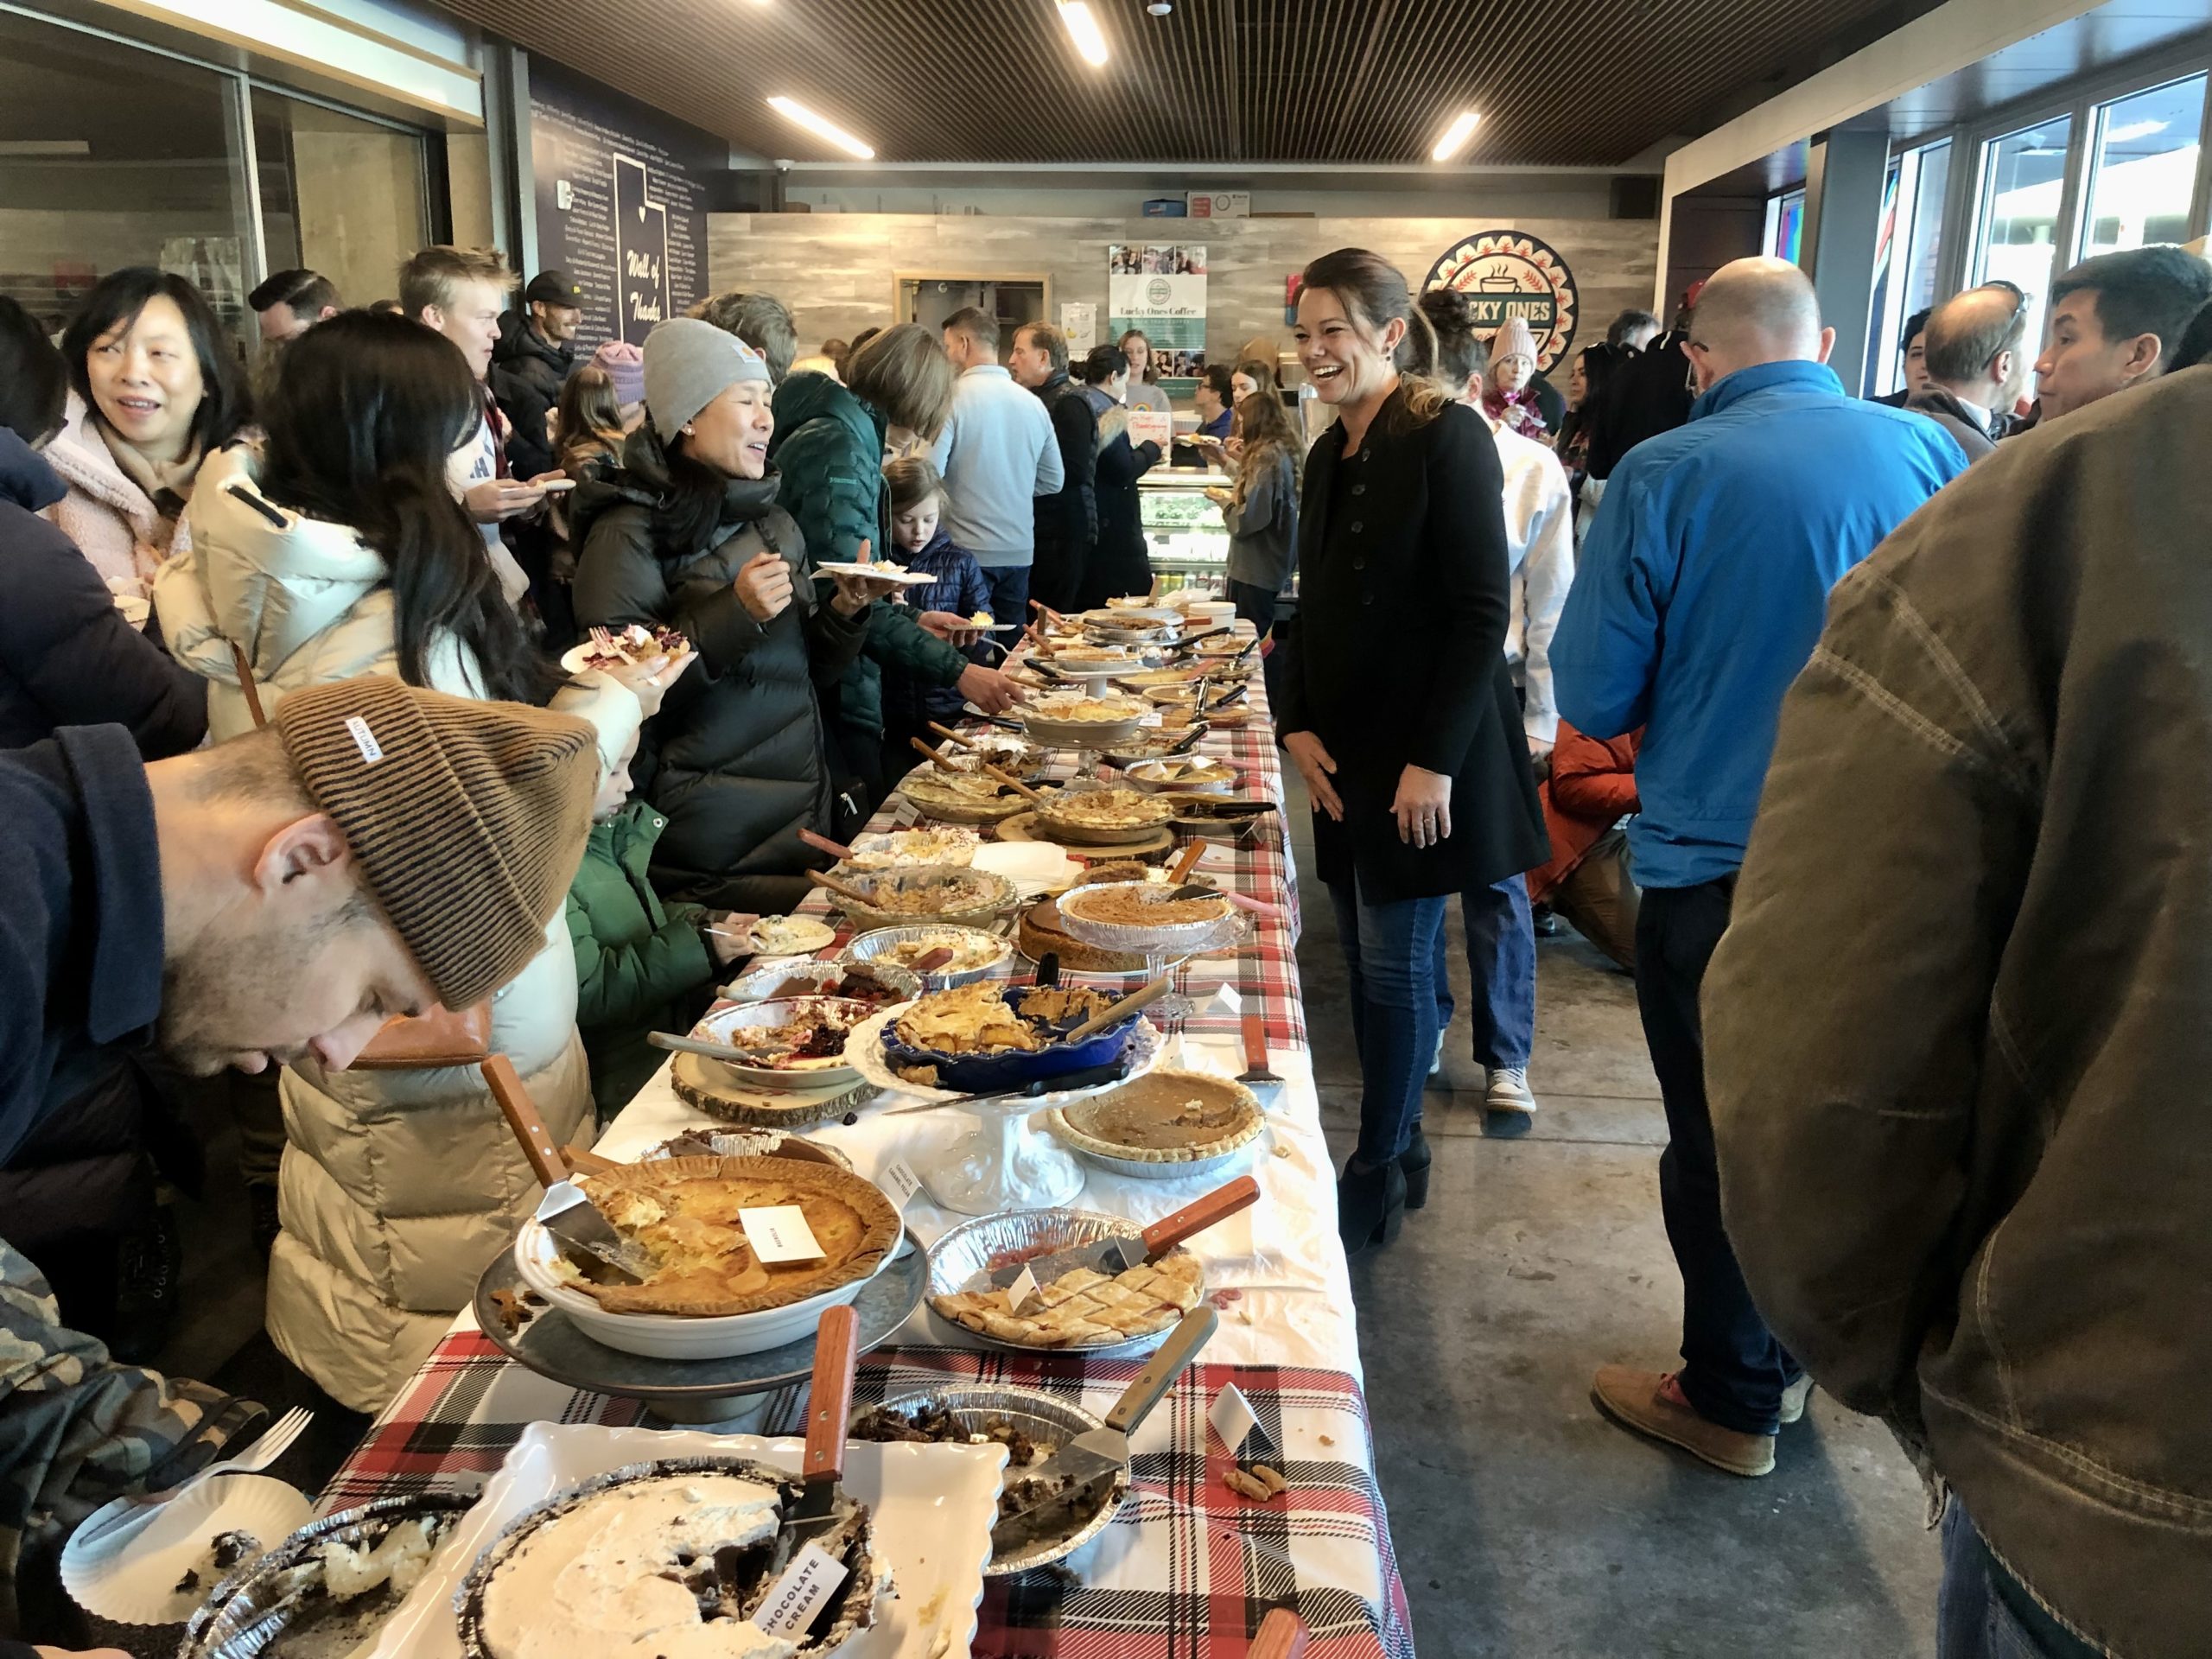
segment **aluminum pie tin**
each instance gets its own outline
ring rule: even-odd
[[[512,1520],[475,1559],[453,1599],[461,1651],[471,1659],[498,1659],[483,1632],[483,1601],[493,1575],[531,1535],[602,1492],[626,1485],[707,1475],[730,1475],[796,1492],[799,1480],[791,1471],[750,1459],[703,1455],[656,1459],[627,1465],[592,1477],[534,1505]],[[874,1516],[863,1520],[857,1551],[861,1562],[843,1587],[845,1607],[823,1642],[799,1648],[800,1655],[823,1659],[877,1625],[887,1606],[889,1585],[878,1573]]]
[[[1015,953],[1012,941],[982,929],[927,923],[874,930],[850,940],[840,957],[842,962],[866,964],[887,976],[895,972],[918,982],[918,990],[934,992],[977,982],[1005,970]],[[886,952],[905,943],[938,940],[949,934],[991,947],[991,959],[979,966],[964,969],[947,969],[919,975],[877,959]]]
[[[885,883],[912,883],[928,877],[957,877],[982,885],[979,897],[932,914],[883,911],[833,892],[830,899],[860,927],[874,930],[914,925],[965,926],[988,922],[1019,899],[1019,891],[1010,880],[995,873],[955,866],[918,866],[889,871],[855,873],[846,884],[871,895]]]
[[[478,1494],[426,1493],[380,1499],[311,1522],[217,1586],[188,1624],[176,1659],[257,1659],[287,1635],[292,1622],[280,1607],[295,1573],[326,1544],[334,1540],[359,1548],[378,1543],[394,1524],[425,1515],[457,1516],[475,1505]],[[396,1611],[404,1597],[392,1597],[385,1611]]]
[[[776,1000],[779,993],[785,996],[821,995],[823,987],[842,980],[847,964],[856,960],[849,951],[837,961],[795,963],[755,969],[728,982],[720,994],[728,1001],[742,1003]],[[868,963],[887,988],[896,993],[894,1001],[911,1000],[923,989],[919,978],[895,963]],[[812,987],[794,991],[783,989],[797,982]]]
[[[1141,1239],[1141,1227],[1124,1217],[1068,1206],[981,1217],[949,1230],[929,1251],[925,1298],[958,1293],[1005,1255],[1016,1255],[1027,1258],[1109,1238]],[[1171,1319],[1158,1331],[1109,1344],[1047,1346],[1013,1343],[975,1331],[942,1316],[931,1306],[930,1317],[935,1326],[994,1350],[1026,1354],[1078,1354],[1089,1357],[1128,1357],[1150,1352],[1175,1326]],[[1196,1289],[1202,1299],[1207,1293],[1202,1265]]]
[[[1090,894],[1157,893],[1164,897],[1172,889],[1164,883],[1132,881],[1094,884],[1075,889],[1058,901],[1061,925],[1068,935],[1080,942],[1121,953],[1180,956],[1211,949],[1234,933],[1238,912],[1232,906],[1222,916],[1200,921],[1147,925],[1090,920],[1071,908],[1071,902]]]
[[[1057,1446],[1103,1426],[1100,1420],[1079,1407],[1042,1390],[1026,1387],[951,1387],[909,1394],[885,1401],[880,1409],[909,1417],[925,1409],[943,1409],[973,1433],[994,1419],[1007,1419],[1033,1437],[1049,1439]],[[1111,1523],[1126,1496],[1129,1482],[1126,1466],[1106,1481],[1094,1484],[1092,1511],[1073,1529],[1056,1538],[1039,1539],[1007,1555],[995,1554],[985,1570],[985,1578],[1008,1577],[1066,1559],[1091,1541]],[[1008,1463],[1004,1478],[1009,1484],[1021,1472]]]

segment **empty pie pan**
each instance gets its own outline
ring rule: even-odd
[[[952,1228],[940,1237],[929,1251],[929,1278],[924,1298],[958,1294],[989,1268],[1109,1238],[1141,1239],[1142,1229],[1134,1220],[1066,1206],[982,1217]],[[1050,1346],[1014,1343],[978,1332],[944,1318],[931,1306],[929,1318],[939,1327],[988,1348],[1019,1353],[1122,1357],[1146,1353],[1158,1345],[1176,1322],[1171,1319],[1157,1331],[1109,1344]],[[1202,1299],[1206,1293],[1202,1262],[1197,1291]]]
[[[720,1359],[763,1352],[811,1336],[826,1308],[852,1303],[897,1249],[887,1250],[873,1271],[831,1289],[782,1307],[734,1315],[697,1316],[611,1312],[557,1275],[555,1264],[562,1257],[558,1245],[534,1217],[524,1222],[512,1248],[518,1271],[529,1286],[564,1313],[582,1333],[607,1347],[645,1357],[679,1360]]]
[[[846,1012],[854,1025],[875,1010],[874,1006],[850,998],[797,997],[747,1003],[709,1014],[693,1028],[691,1036],[707,1041],[729,1045],[737,1033],[784,1026],[816,1006],[829,1004]],[[857,1081],[858,1073],[841,1058],[828,1064],[785,1068],[750,1065],[710,1057],[701,1057],[707,1067],[735,1084],[774,1091],[804,1091]]]
[[[842,962],[868,965],[887,976],[895,973],[917,982],[918,990],[938,991],[974,982],[1005,970],[1014,953],[1011,940],[980,929],[927,923],[876,929],[854,938],[841,954]],[[989,959],[975,967],[946,969],[918,975],[880,959],[886,952],[908,942],[925,943],[940,940],[949,935],[990,950]]]
[[[790,996],[821,995],[824,986],[838,983],[845,976],[847,964],[856,960],[849,952],[837,962],[798,962],[753,969],[723,986],[721,995],[734,1003],[757,1002]],[[886,988],[896,993],[894,1001],[912,1000],[924,988],[919,978],[893,963],[868,963]],[[784,989],[796,982],[801,987],[797,990]]]
[[[940,1409],[950,1413],[959,1425],[978,1434],[993,1420],[1006,1420],[1033,1437],[1059,1446],[1103,1426],[1099,1420],[1080,1407],[1040,1389],[1016,1387],[950,1387],[887,1399],[880,1410],[909,1417],[924,1410]],[[1128,1490],[1127,1468],[1091,1486],[1081,1521],[1060,1535],[1039,1539],[1004,1555],[995,1554],[984,1573],[987,1578],[1006,1577],[1062,1560],[1090,1541],[1111,1522]],[[1009,1463],[1002,1478],[1009,1485],[1024,1472]]]

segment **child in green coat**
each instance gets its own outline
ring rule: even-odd
[[[646,801],[628,801],[639,727],[600,722],[603,782],[594,805],[595,822],[567,901],[566,914],[580,978],[576,1020],[588,1053],[594,1101],[602,1122],[627,1103],[667,1057],[645,1041],[652,1030],[687,1032],[706,1005],[721,973],[739,954],[744,918],[730,918],[692,905],[663,903],[646,880],[649,858],[667,820]]]

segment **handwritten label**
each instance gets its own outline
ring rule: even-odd
[[[921,1188],[920,1178],[907,1161],[895,1155],[880,1173],[878,1185],[893,1198],[895,1206],[902,1211]]]
[[[1224,982],[1216,990],[1215,998],[1230,1014],[1241,1014],[1243,1004],[1241,994],[1231,985]]]
[[[800,1206],[785,1205],[740,1209],[739,1217],[741,1227],[758,1259],[765,1264],[823,1260],[827,1255],[813,1235]]]
[[[1132,408],[1128,413],[1127,422],[1128,437],[1133,446],[1151,442],[1165,448],[1173,441],[1173,416],[1168,411]]]
[[[1236,1454],[1257,1422],[1257,1416],[1246,1397],[1235,1383],[1227,1383],[1218,1391],[1209,1410],[1209,1422],[1231,1454]]]
[[[818,1546],[810,1542],[801,1548],[749,1622],[769,1636],[791,1637],[809,1628],[824,1603],[849,1574],[848,1569]]]
[[[1010,1311],[1019,1314],[1027,1304],[1039,1294],[1039,1288],[1033,1271],[1027,1267],[1024,1267],[1020,1274],[1008,1287],[1007,1292]]]

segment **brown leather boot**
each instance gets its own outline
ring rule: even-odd
[[[1672,1374],[1647,1371],[1620,1365],[1605,1365],[1596,1371],[1592,1398],[1600,1411],[1627,1428],[1676,1446],[1718,1469],[1744,1478],[1770,1474],[1775,1465],[1775,1436],[1733,1431],[1703,1418],[1681,1395]]]

